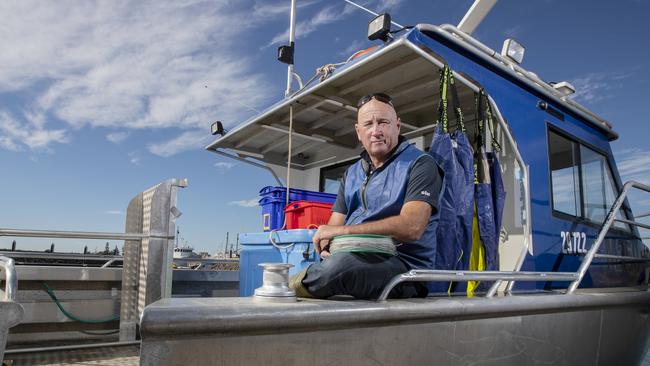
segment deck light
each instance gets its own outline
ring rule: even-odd
[[[525,51],[525,47],[513,39],[508,38],[504,41],[501,53],[501,55],[506,57],[520,65],[523,60]]]
[[[368,25],[368,39],[373,40],[380,39],[385,42],[388,40],[388,35],[390,31],[391,21],[390,13],[383,13],[374,18]]]
[[[561,81],[563,82],[551,83],[550,83],[554,89],[561,93],[563,97],[566,96],[570,95],[575,93],[575,87],[570,83],[566,81]]]
[[[225,135],[226,131],[223,127],[223,125],[221,121],[215,121],[211,126],[211,134],[214,135]]]

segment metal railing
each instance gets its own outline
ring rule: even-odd
[[[159,233],[151,233],[147,235],[143,234],[125,233],[97,232],[73,231],[36,230],[10,229],[0,229],[0,236],[23,237],[57,238],[76,239],[124,240],[140,240],[144,238],[155,238],[172,239],[175,237]]]
[[[5,290],[4,301],[14,301],[16,297],[17,287],[17,279],[16,272],[13,259],[1,256],[0,257],[0,266],[4,270],[5,274]]]
[[[511,285],[516,281],[571,281],[566,294],[573,294],[580,284],[593,260],[596,257],[621,259],[622,258],[641,261],[648,261],[648,258],[643,258],[612,256],[597,253],[611,226],[616,221],[643,228],[650,229],[650,225],[624,219],[615,219],[624,202],[630,189],[636,188],[650,193],[650,187],[635,181],[628,181],[610,209],[603,225],[600,230],[596,240],[586,254],[580,266],[576,272],[521,272],[519,263],[516,271],[457,271],[435,270],[412,270],[406,273],[395,276],[384,288],[377,301],[385,301],[393,288],[403,282],[455,281],[456,282],[479,281],[496,281],[486,294],[486,297],[493,297],[500,282],[509,280]],[[642,214],[634,218],[650,216],[650,214]]]
[[[105,268],[122,259],[123,264],[122,275],[122,286],[120,296],[120,341],[130,341],[136,339],[137,325],[142,309],[150,303],[162,298],[171,297],[172,277],[172,247],[175,236],[175,221],[181,214],[176,205],[177,188],[188,187],[187,179],[178,179],[172,178],[156,185],[136,195],[129,203],[127,208],[125,232],[66,231],[0,228],[0,237],[17,237],[116,240],[124,240],[124,254],[122,258],[115,256],[108,257],[102,267]],[[10,275],[8,270],[7,286],[13,289],[8,291],[6,296],[15,298],[15,290],[17,282],[15,271]],[[74,257],[81,257],[73,254],[52,253],[53,259],[64,259]],[[24,253],[22,255],[34,257],[35,253]],[[1,264],[14,264],[13,259]]]
[[[377,301],[386,301],[390,292],[396,285],[403,282],[438,281],[454,281],[458,282],[477,281],[502,281],[507,280],[530,281],[574,281],[579,274],[571,272],[531,272],[509,271],[457,271],[435,270],[413,270],[396,276],[386,285]],[[487,298],[493,295],[486,295]]]
[[[596,240],[585,256],[577,272],[579,276],[576,280],[572,282],[567,291],[567,294],[571,294],[577,289],[604,239],[609,230],[615,221],[623,222],[635,226],[650,229],[650,226],[632,220],[616,219],[616,217],[626,199],[628,192],[633,188],[639,189],[644,191],[650,193],[650,186],[634,181],[628,181],[624,186],[616,201],[607,214],[605,222],[601,228]]]

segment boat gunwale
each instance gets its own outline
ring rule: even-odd
[[[258,333],[296,332],[327,329],[342,329],[358,327],[382,326],[412,322],[438,322],[507,317],[632,307],[650,309],[650,290],[582,292],[567,295],[563,293],[540,293],[488,298],[467,298],[461,297],[391,300],[384,302],[353,300],[346,301],[302,299],[295,303],[284,303],[262,302],[253,298],[163,299],[148,306],[142,315],[140,329],[143,340],[161,337],[190,335]]]

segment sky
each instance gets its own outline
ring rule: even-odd
[[[0,228],[123,232],[127,203],[140,192],[168,178],[188,178],[189,186],[178,193],[178,208],[184,213],[178,220],[181,242],[210,253],[223,251],[227,231],[232,244],[237,233],[261,231],[261,216],[257,201],[258,190],[275,182],[268,172],[206,151],[203,147],[212,140],[208,127],[217,119],[230,129],[285,97],[286,67],[275,60],[277,46],[288,41],[289,0],[77,1],[6,1],[0,2],[0,167]],[[502,42],[511,36],[527,47],[523,66],[549,81],[569,80],[577,89],[574,98],[613,124],[621,137],[612,146],[623,180],[634,179],[650,184],[650,159],[648,107],[650,84],[647,62],[650,57],[649,26],[650,2],[641,0],[603,1],[530,1],[500,0],[473,35],[492,49],[500,50]],[[373,17],[339,0],[298,0],[296,42],[296,71],[306,80],[323,64],[342,61],[357,50],[374,45],[365,39],[367,23]],[[459,23],[473,0],[363,0],[358,2],[377,12],[387,11],[401,25]],[[19,249],[45,250],[54,242],[56,251],[83,251],[83,247],[103,249],[106,241],[16,238],[0,237],[0,248],[7,248],[16,239]],[[650,208],[650,199],[639,199],[638,204]],[[110,241],[111,247],[122,242]]]

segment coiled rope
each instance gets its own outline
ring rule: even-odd
[[[384,254],[393,256],[397,254],[396,245],[393,239],[388,236],[372,234],[358,234],[354,235],[341,235],[333,238],[330,244],[330,253],[333,254],[341,252],[353,252],[376,253]]]

